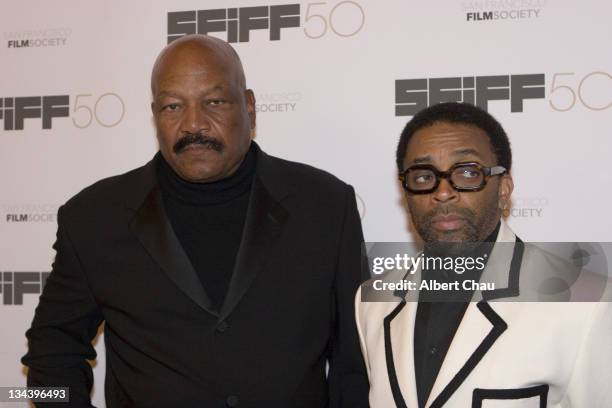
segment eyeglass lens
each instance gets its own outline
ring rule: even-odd
[[[484,176],[483,172],[479,167],[472,165],[467,165],[465,166],[458,166],[452,169],[450,176],[452,184],[459,188],[476,188],[481,186],[484,180]],[[437,183],[437,176],[433,170],[429,169],[413,169],[408,172],[406,180],[407,186],[413,190],[428,190],[434,188]]]

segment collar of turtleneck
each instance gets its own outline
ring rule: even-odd
[[[252,142],[246,155],[238,169],[230,176],[220,180],[208,183],[196,183],[187,181],[183,179],[175,172],[161,155],[158,160],[157,173],[158,182],[163,195],[171,199],[187,204],[205,206],[226,203],[243,195],[249,190],[254,176],[256,164],[256,145]]]

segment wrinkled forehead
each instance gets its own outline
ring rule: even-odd
[[[447,162],[469,160],[474,160],[493,164],[497,160],[491,144],[489,137],[482,129],[472,125],[441,122],[437,122],[415,132],[408,144],[404,164],[423,163]]]

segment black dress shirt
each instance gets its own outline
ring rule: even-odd
[[[443,295],[434,291],[420,291],[419,296],[419,302],[416,315],[414,337],[414,350],[415,372],[419,407],[424,407],[451,343],[468,306],[473,291],[454,292]],[[479,280],[483,270],[476,268],[461,275],[451,272],[436,270],[427,271],[428,276],[423,275],[423,279],[434,279],[438,281],[447,282],[458,280]],[[493,245],[482,244],[462,255],[471,257],[484,256],[485,264]],[[446,256],[439,253],[439,248],[425,247],[425,257],[432,256]],[[484,242],[494,243],[499,231],[500,223]],[[445,301],[436,301],[436,296],[446,296]],[[449,301],[448,296],[454,296],[459,301]]]

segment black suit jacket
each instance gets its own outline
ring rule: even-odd
[[[28,386],[70,386],[71,403],[61,407],[89,407],[93,373],[87,361],[97,356],[91,342],[100,324],[105,321],[106,371],[105,391],[107,407],[356,407],[367,406],[368,385],[354,321],[353,296],[362,279],[360,248],[363,237],[353,189],[330,174],[314,168],[268,156],[258,149],[257,165],[241,244],[225,302],[219,312],[212,309],[210,299],[177,239],[166,216],[156,179],[155,160],[129,173],[97,182],[70,199],[59,211],[55,261],[27,335],[30,349],[22,361],[29,367]],[[326,361],[330,363],[326,379]]]

